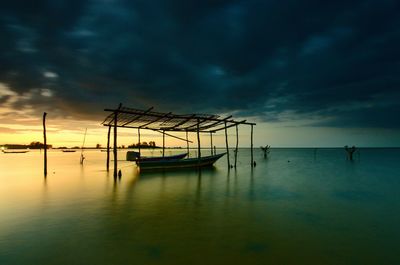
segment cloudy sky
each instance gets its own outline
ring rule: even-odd
[[[50,131],[55,145],[79,142],[85,127],[89,127],[93,135],[92,142],[105,142],[98,137],[106,130],[99,125],[105,115],[103,108],[116,107],[119,103],[140,109],[154,106],[156,110],[180,113],[233,113],[235,117],[256,121],[256,144],[270,144],[278,146],[339,146],[355,144],[365,146],[400,146],[400,4],[398,0],[346,1],[203,0],[199,1],[173,0],[116,0],[88,1],[82,0],[22,1],[2,1],[0,11],[0,143],[41,140],[41,114],[47,110]]]

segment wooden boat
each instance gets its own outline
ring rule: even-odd
[[[14,154],[25,153],[30,152],[25,150],[23,151],[8,151],[2,150],[3,153],[8,154]]]
[[[199,158],[178,159],[172,160],[147,161],[138,161],[137,163],[141,171],[152,170],[167,170],[171,169],[190,168],[195,168],[211,166],[220,158],[226,153],[222,153],[217,155],[207,156]]]
[[[188,153],[179,154],[177,155],[167,156],[161,157],[163,156],[147,157],[140,157],[138,152],[134,151],[128,151],[126,157],[127,161],[133,161],[137,162],[142,161],[151,161],[170,160],[178,160],[182,159],[188,155]]]

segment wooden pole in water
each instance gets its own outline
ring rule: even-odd
[[[228,168],[230,168],[229,150],[228,139],[227,129],[227,125],[226,121],[224,122],[225,126],[225,140],[226,144],[227,160]]]
[[[44,175],[46,178],[47,174],[47,147],[46,130],[46,126],[45,122],[47,113],[45,111],[43,114],[43,126],[44,142]]]
[[[165,133],[163,130],[163,141],[162,154],[163,158],[165,155]]]
[[[85,157],[84,157],[83,153],[86,137],[87,129],[86,127],[85,131],[83,143],[81,149],[81,151],[80,164],[83,165]]]
[[[251,124],[251,164],[252,168],[254,166],[253,155],[253,124]]]
[[[138,144],[139,158],[141,157],[141,147],[140,144],[141,146],[140,132],[140,128],[138,128]]]
[[[188,136],[188,132],[186,129],[186,138],[187,148],[188,158],[189,156],[189,145]]]
[[[106,167],[107,171],[109,171],[109,167],[110,155],[110,138],[111,126],[108,126],[107,142],[107,156]]]
[[[114,178],[118,177],[117,176],[117,125],[118,111],[115,111],[114,114],[114,145],[113,149],[114,159]]]
[[[213,136],[211,131],[210,134],[210,148],[211,146],[210,152],[211,150],[211,155],[213,155]]]
[[[239,141],[238,134],[238,124],[236,124],[236,141],[235,156],[235,160],[234,165],[235,169],[237,165],[237,161],[238,145]]]
[[[200,140],[199,125],[199,119],[197,119],[197,132],[198,148],[198,159],[202,158],[201,157],[200,144]]]

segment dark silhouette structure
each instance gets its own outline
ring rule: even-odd
[[[350,149],[347,145],[344,147],[346,152],[347,152],[348,159],[351,161],[353,161],[353,155],[355,152],[356,151],[356,147],[354,146],[353,145]]]
[[[238,121],[231,119],[232,115],[222,118],[218,115],[200,114],[179,114],[155,112],[152,107],[146,110],[141,110],[132,108],[124,107],[120,104],[117,109],[105,109],[105,111],[110,113],[102,123],[105,126],[109,127],[109,131],[113,127],[114,135],[114,146],[113,150],[114,156],[114,177],[118,176],[117,167],[117,128],[129,128],[138,130],[138,141],[140,144],[140,134],[142,129],[155,131],[163,134],[163,144],[162,148],[164,157],[165,143],[165,135],[184,141],[188,143],[192,142],[187,137],[187,132],[193,132],[197,134],[197,151],[199,162],[201,158],[200,139],[200,133],[206,133],[211,135],[219,131],[225,131],[225,139],[227,159],[228,168],[230,168],[228,136],[227,129],[239,125],[251,125],[251,166],[254,166],[253,153],[253,127],[256,123],[247,122],[246,120]],[[169,132],[179,132],[186,133],[186,139],[173,135],[167,133]],[[107,154],[110,149],[108,139]],[[107,170],[109,170],[109,162],[107,162]],[[212,154],[212,143],[210,147]],[[237,144],[236,145],[236,154],[237,152]],[[110,159],[108,154],[107,159]],[[108,133],[108,138],[110,137]],[[140,148],[139,155],[140,157]]]
[[[268,158],[267,157],[270,152],[270,147],[271,149],[270,145],[266,145],[265,147],[260,146],[262,147],[260,147],[262,150],[264,154],[264,158]]]
[[[44,144],[44,176],[47,177],[47,145],[46,128],[46,117],[47,113],[45,111],[43,114],[43,128]]]

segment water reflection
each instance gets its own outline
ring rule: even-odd
[[[243,164],[235,170],[229,170],[222,163],[211,169],[139,173],[136,166],[122,164],[123,177],[114,181],[112,172],[104,171],[104,160],[95,161],[88,152],[84,167],[80,168],[76,160],[66,161],[60,153],[59,160],[52,159],[52,165],[57,171],[43,180],[42,168],[34,169],[40,159],[30,163],[29,170],[21,167],[19,174],[9,170],[10,160],[0,165],[7,174],[0,188],[0,260],[5,264],[31,264],[33,259],[41,264],[77,264],[84,260],[91,264],[124,264],[129,258],[140,264],[260,264],[264,262],[284,264],[340,264],[344,260],[350,260],[354,264],[383,264],[377,257],[384,256],[388,264],[398,264],[398,258],[392,251],[400,235],[398,228],[400,218],[395,209],[400,208],[397,191],[400,185],[395,160],[383,159],[376,163],[381,154],[370,157],[365,152],[362,162],[352,164],[343,160],[342,151],[318,150],[318,157],[314,163],[311,150],[285,150],[274,152],[268,160],[261,160],[255,168]],[[14,167],[27,159],[13,162]],[[239,161],[248,161],[248,157],[239,157]],[[67,251],[75,255],[62,255]],[[328,241],[333,244],[319,244]],[[288,156],[292,162],[287,164]]]
[[[201,190],[202,184],[201,186],[202,178],[202,171],[200,168],[198,171],[197,183],[196,188],[197,186],[196,190],[195,205],[198,206],[200,205],[201,197]]]
[[[252,203],[255,199],[255,195],[254,184],[254,170],[255,170],[252,166],[250,172],[249,190],[249,199]]]

